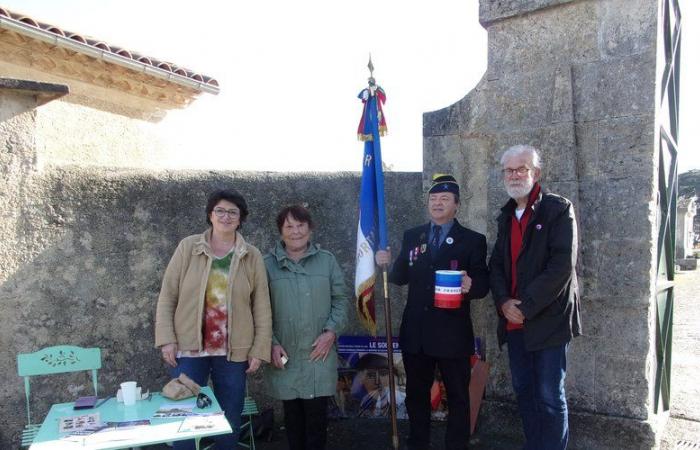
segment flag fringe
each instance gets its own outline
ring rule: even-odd
[[[373,136],[372,134],[368,134],[358,133],[358,140],[364,142],[372,142],[373,140]],[[387,126],[383,125],[379,127],[379,135],[383,137],[384,136],[388,133]]]
[[[370,332],[372,336],[376,336],[377,327],[374,306],[374,288],[376,279],[376,275],[374,273],[372,276],[360,284],[358,291],[356,294],[356,308],[360,321],[365,328]]]

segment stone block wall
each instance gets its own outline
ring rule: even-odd
[[[571,343],[566,384],[572,416],[572,448],[652,448],[657,438],[658,417],[653,410],[654,356],[653,302],[655,263],[655,101],[657,1],[653,0],[587,1],[546,0],[511,2],[480,0],[480,22],[488,29],[488,70],[478,85],[465,97],[445,109],[424,115],[424,184],[432,172],[457,171],[457,177],[473,195],[460,213],[463,221],[495,240],[495,218],[506,199],[498,160],[506,147],[525,142],[543,150],[543,187],[570,198],[576,207],[580,238],[578,269],[581,284],[584,336]],[[513,421],[512,396],[506,349],[498,350],[493,329],[496,318],[491,301],[478,303],[472,311],[477,333],[487,337],[487,353],[494,366],[488,389],[485,419],[487,424],[511,423],[507,430],[519,430],[518,420]]]

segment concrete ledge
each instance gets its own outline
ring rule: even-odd
[[[24,95],[35,96],[37,100],[37,106],[39,106],[69,94],[69,88],[67,85],[41,82],[27,80],[4,78],[0,78],[0,92],[13,92],[17,94]]]

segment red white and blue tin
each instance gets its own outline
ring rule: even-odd
[[[461,307],[462,297],[461,283],[462,281],[462,272],[453,270],[439,270],[435,272],[435,287],[434,306],[447,309],[455,309]]]

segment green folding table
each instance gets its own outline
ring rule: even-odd
[[[232,433],[231,427],[223,414],[209,416],[209,426],[185,431],[181,425],[185,417],[171,418],[153,418],[154,413],[164,404],[173,404],[192,405],[194,398],[183,400],[177,402],[163,397],[159,394],[153,394],[150,400],[139,400],[132,406],[127,406],[112,398],[92,409],[73,410],[74,402],[57,404],[52,406],[29,450],[84,450],[88,449],[103,450],[128,448],[189,439],[195,439],[198,450],[200,439],[204,437]],[[132,427],[115,428],[101,431],[85,436],[70,436],[69,432],[59,433],[59,425],[62,418],[86,415],[99,413],[101,422],[122,422],[149,419],[151,424]],[[193,408],[192,413],[207,414],[221,412],[221,408],[209,386],[201,390],[212,399],[212,405],[205,409]]]

